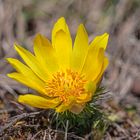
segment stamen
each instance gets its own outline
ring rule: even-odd
[[[81,95],[79,94],[81,94],[85,91],[84,86],[86,82],[87,81],[83,78],[85,77],[81,75],[77,72],[73,72],[72,70],[67,70],[64,72],[59,72],[55,73],[52,77],[52,79],[48,80],[48,83],[47,81],[45,89],[47,94],[51,97],[59,97],[61,101],[66,102],[70,100],[75,98],[75,99]]]

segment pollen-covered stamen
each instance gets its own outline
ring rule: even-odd
[[[65,72],[59,72],[55,73],[52,77],[52,79],[48,80],[48,83],[47,81],[45,89],[47,93],[50,97],[59,97],[61,101],[65,102],[73,99],[73,100],[80,96],[80,94],[84,93],[85,89],[84,90],[84,86],[86,82],[87,81],[83,78],[85,77],[81,75],[77,72],[74,72],[70,70],[66,70]]]

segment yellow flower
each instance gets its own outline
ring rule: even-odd
[[[72,39],[67,25],[63,17],[56,22],[52,31],[52,44],[48,39],[43,36],[39,34],[35,37],[34,42],[34,54],[33,54],[22,47],[15,45],[15,49],[22,58],[24,60],[25,64],[16,59],[12,58],[7,58],[8,62],[15,68],[17,72],[10,73],[8,76],[33,89],[37,91],[41,96],[29,94],[19,96],[18,101],[29,105],[34,107],[48,109],[48,108],[57,110],[55,112],[62,112],[68,110],[76,114],[80,113],[83,109],[86,103],[90,101],[95,91],[108,64],[108,60],[104,53],[107,45],[109,35],[106,33],[100,36],[97,36],[89,45],[87,32],[82,24],[79,26],[73,47],[72,46]]]

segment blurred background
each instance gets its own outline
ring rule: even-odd
[[[0,111],[2,115],[4,111],[7,111],[8,116],[15,106],[17,108],[16,98],[20,92],[20,94],[28,92],[28,88],[23,86],[16,82],[6,77],[6,74],[14,70],[12,68],[5,60],[5,58],[10,57],[18,57],[13,47],[14,42],[16,42],[32,51],[33,39],[37,33],[41,33],[51,39],[51,31],[54,23],[59,17],[64,16],[69,26],[73,39],[74,39],[78,25],[83,22],[88,32],[90,41],[97,35],[107,32],[110,34],[109,43],[107,51],[110,60],[110,64],[106,72],[102,84],[107,87],[109,97],[105,103],[103,103],[105,108],[111,113],[110,118],[113,121],[120,120],[126,121],[127,118],[130,121],[124,123],[128,126],[123,125],[121,126],[119,125],[123,130],[120,135],[120,128],[118,131],[118,127],[112,129],[116,129],[117,134],[115,133],[111,134],[109,129],[107,136],[121,137],[124,132],[127,137],[131,137],[129,133],[132,133],[132,138],[138,137],[139,133],[140,124],[139,116],[140,118],[140,0],[43,0],[0,0]],[[3,119],[1,116],[0,119]]]

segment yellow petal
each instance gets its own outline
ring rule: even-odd
[[[32,89],[43,92],[44,90],[45,84],[34,74],[32,70],[18,60],[13,58],[7,58],[7,60],[17,71],[18,72],[25,77],[26,77],[25,79],[28,87],[31,87]],[[29,82],[27,81],[30,81],[31,85],[27,83]],[[9,74],[10,78],[12,75],[13,74]],[[39,90],[38,89],[39,87]]]
[[[88,36],[86,31],[83,25],[81,24],[78,28],[77,34],[75,39],[73,51],[72,50],[71,65],[72,69],[77,70],[75,71],[79,71],[81,70],[85,60],[88,50]]]
[[[71,96],[70,96],[68,101],[64,102],[63,102],[56,108],[56,112],[64,112],[64,111],[69,109],[75,102],[75,97]]]
[[[48,108],[52,108],[52,109],[56,107],[59,103],[59,100],[57,98],[53,99],[47,99],[40,96],[39,96],[28,94],[24,95],[20,95],[18,99],[19,102],[22,103],[29,105],[34,107],[47,109]]]
[[[96,79],[95,80],[94,79],[95,83],[99,83],[101,78],[102,78],[102,76],[107,67],[109,63],[109,61],[107,57],[106,58],[105,56],[104,61],[101,72],[100,73]]]
[[[87,102],[91,100],[92,93],[90,91],[89,93],[85,93],[81,94],[78,98],[77,96],[77,103],[83,103]]]
[[[7,74],[7,76],[25,85],[35,90],[44,95],[46,95],[45,90],[44,89],[45,85],[42,81],[37,78],[33,76],[34,77],[30,76],[26,76],[22,74],[15,72],[13,73]]]
[[[56,112],[61,113],[59,112],[63,112],[69,109],[69,105],[66,105],[62,103],[63,104],[61,104],[57,107],[56,108]]]
[[[84,88],[86,92],[93,93],[96,91],[96,82],[90,81],[89,81],[85,84]]]
[[[6,60],[15,68],[17,72],[21,73],[26,76],[37,77],[30,68],[25,65],[18,60],[13,58],[7,58]]]
[[[36,56],[36,57],[40,63],[41,64],[47,69],[45,70],[49,70],[50,73],[54,72],[58,70],[58,66],[57,61],[55,55],[54,49],[51,44],[47,38],[39,34],[37,35],[36,36],[34,40],[34,52]]]
[[[39,78],[45,81],[46,81],[48,77],[48,73],[45,71],[47,71],[44,67],[40,67],[40,62],[36,59],[34,55],[22,47],[15,45],[15,49],[19,54],[25,62],[32,70]]]
[[[70,58],[72,51],[72,41],[70,33],[67,25],[64,18],[62,16],[55,24],[53,29],[52,32],[52,44],[56,51],[56,55],[59,65],[61,69],[69,68],[70,62]]]
[[[95,37],[95,39],[91,42],[90,47],[104,48],[103,49],[105,50],[108,42],[109,34],[108,33],[104,33],[103,35]]]
[[[92,47],[90,48],[89,49],[87,56],[82,72],[86,77],[86,79],[90,80],[88,81],[93,81],[97,78],[101,71],[103,62],[104,62],[104,51],[101,47],[100,49],[97,48]]]

